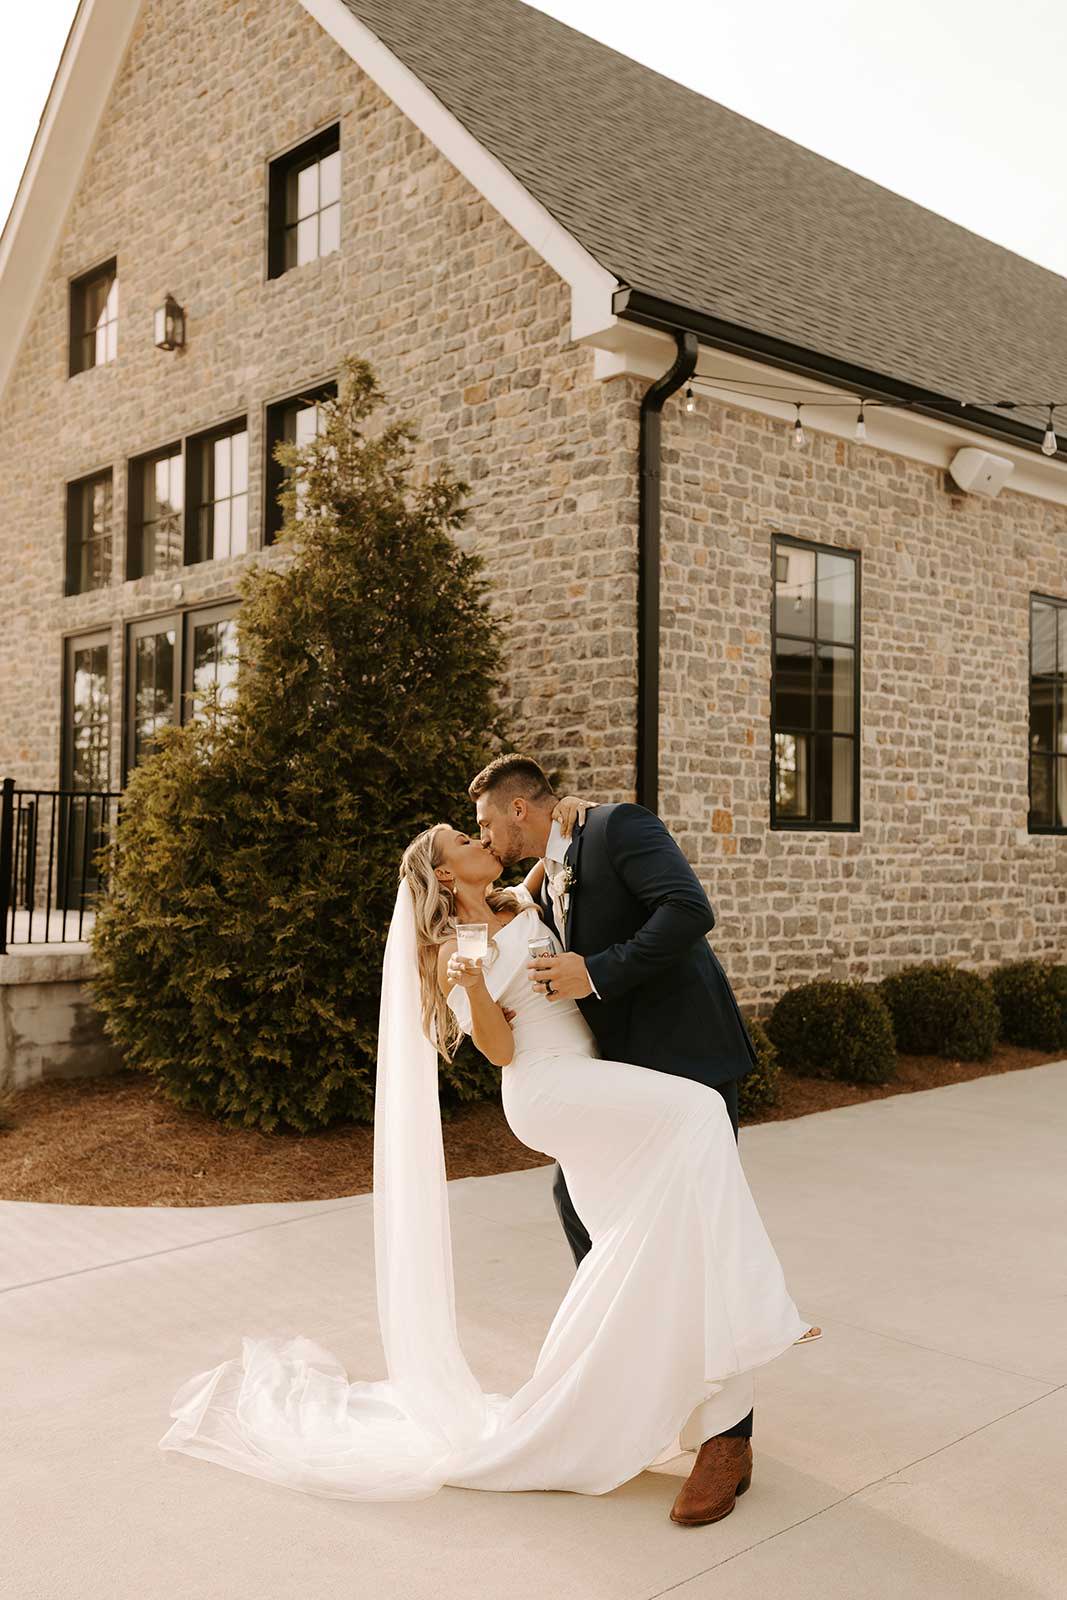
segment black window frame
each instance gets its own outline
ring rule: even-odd
[[[239,617],[240,601],[235,599],[218,601],[209,604],[187,607],[182,614],[181,704],[182,722],[188,721],[194,713],[192,708],[195,691],[192,682],[192,674],[194,666],[193,635],[197,627]]]
[[[108,277],[111,283],[118,283],[117,255],[113,255],[105,261],[70,279],[68,289],[68,379],[101,366],[110,365],[117,359],[117,331],[118,313],[116,307],[116,322],[115,357],[98,363],[95,359],[95,341],[96,329],[85,329],[85,293],[99,278]],[[88,340],[93,340],[93,361],[83,360]]]
[[[861,708],[862,596],[862,555],[860,551],[775,530],[772,534],[770,552],[770,683],[769,826],[778,831],[823,832],[860,832],[862,824],[860,805],[862,738]],[[834,734],[833,738],[849,738],[853,745],[852,778],[852,821],[842,822],[812,817],[796,818],[778,816],[776,791],[777,734],[799,731],[778,728],[776,667],[779,637],[802,639],[813,644],[813,658],[811,697],[812,716],[811,737],[810,793],[814,796],[816,789],[816,719],[817,713],[819,648],[821,644],[852,649],[854,658],[852,679],[853,727],[849,734]],[[813,609],[812,633],[792,635],[777,626],[777,557],[780,549],[797,548],[814,555],[817,575],[819,552],[850,560],[854,567],[854,637],[852,642],[820,638],[819,634],[817,596]]]
[[[122,781],[125,786],[129,773],[136,764],[135,744],[137,728],[135,701],[136,689],[136,674],[134,670],[135,644],[138,638],[154,636],[166,631],[168,624],[173,624],[175,634],[174,653],[171,676],[171,700],[180,717],[179,666],[181,655],[181,611],[172,609],[166,612],[128,620],[124,623],[123,652],[123,737]]]
[[[126,558],[125,576],[127,581],[149,576],[167,575],[180,569],[186,562],[186,522],[184,498],[187,488],[187,475],[184,440],[179,440],[130,458],[127,465]],[[144,553],[143,491],[145,470],[159,461],[178,457],[178,470],[183,496],[183,505],[178,514],[179,540],[179,557],[174,566],[163,569],[153,566],[146,571],[143,559]]]
[[[109,623],[94,628],[80,629],[62,636],[62,684],[60,712],[60,788],[64,790],[76,789],[73,758],[74,740],[73,709],[73,664],[76,650],[103,647],[107,649],[107,689],[106,693],[108,738],[108,747],[102,788],[110,789],[114,731],[111,700],[114,686],[112,628]]]
[[[57,909],[78,910],[86,907],[101,883],[94,853],[105,843],[110,800],[115,727],[113,713],[114,667],[113,632],[110,623],[94,628],[77,630],[62,636],[59,757],[60,797],[52,804],[56,825],[54,855],[50,843],[47,876],[51,899]],[[99,787],[76,783],[74,769],[73,676],[74,656],[78,649],[102,648],[107,651],[104,702],[106,707],[107,743]],[[79,806],[77,795],[96,796]]]
[[[252,527],[250,514],[252,473],[251,452],[251,438],[248,413],[243,414],[186,437],[184,443],[184,515],[183,564],[187,566],[202,565],[207,562],[238,559],[252,550]],[[206,503],[199,500],[201,474],[202,451],[219,440],[242,432],[246,433],[247,445],[245,546],[243,551],[217,555],[214,550],[208,555],[200,554],[200,513]]]
[[[280,278],[300,264],[306,266],[312,262],[285,264],[286,233],[289,226],[286,213],[286,191],[290,175],[341,150],[339,122],[335,122],[268,162],[267,232],[267,280]],[[325,257],[320,253],[313,259],[321,261]],[[321,215],[321,206],[315,215]]]
[[[69,481],[66,485],[65,520],[64,596],[68,597],[101,591],[110,588],[114,580],[115,566],[115,469],[110,465]],[[83,496],[97,483],[105,483],[109,490],[109,524],[107,533],[100,540],[82,537],[83,523]],[[105,542],[107,552],[106,577],[103,582],[86,586],[80,584],[84,553],[93,542]],[[79,584],[75,585],[75,570],[79,574]]]
[[[172,624],[175,634],[174,658],[172,666],[172,704],[175,714],[172,725],[183,726],[191,717],[192,633],[195,627],[209,621],[218,621],[239,615],[241,602],[238,596],[184,606],[172,606],[163,611],[125,621],[123,636],[123,673],[122,784],[124,788],[135,763],[136,719],[134,701],[136,680],[133,668],[135,641],[140,637],[163,632]]]
[[[1051,800],[1053,818],[1055,814],[1057,786],[1056,781],[1057,764],[1062,762],[1067,770],[1067,752],[1035,750],[1033,740],[1035,674],[1033,667],[1035,610],[1037,605],[1048,605],[1061,614],[1057,621],[1057,632],[1063,629],[1067,638],[1067,598],[1032,591],[1029,596],[1028,654],[1027,785],[1028,805],[1027,830],[1030,835],[1062,837],[1067,836],[1067,822],[1046,824],[1033,822],[1033,772],[1035,754],[1052,762]],[[1063,707],[1059,714],[1067,721],[1067,668],[1062,674],[1057,669],[1052,672],[1053,702],[1053,737],[1057,724],[1057,706]]]
[[[274,543],[282,526],[282,510],[277,498],[284,484],[284,474],[281,466],[274,458],[274,446],[284,438],[283,420],[286,413],[299,407],[302,402],[307,406],[325,399],[337,400],[338,396],[338,383],[335,377],[311,384],[266,404],[264,419],[264,435],[265,439],[263,545],[268,546]]]

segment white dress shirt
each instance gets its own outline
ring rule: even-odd
[[[566,950],[566,917],[562,908],[562,886],[560,878],[565,862],[566,855],[572,841],[564,836],[557,821],[553,819],[543,859],[546,874],[547,890],[552,906],[554,918],[561,942]],[[601,998],[594,985],[591,991],[596,998]]]

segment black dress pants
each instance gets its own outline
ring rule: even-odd
[[[591,1248],[591,1239],[575,1210],[571,1201],[562,1169],[557,1162],[553,1187],[553,1194],[557,1210],[577,1267]],[[716,1086],[726,1104],[736,1140],[738,1136],[738,1096],[736,1079]],[[746,1416],[717,1437],[752,1437],[753,1413],[751,1409]]]

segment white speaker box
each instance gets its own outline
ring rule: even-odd
[[[993,497],[997,495],[1013,470],[1014,463],[1009,459],[975,447],[965,447],[958,451],[949,465],[949,473],[961,489],[974,494]]]

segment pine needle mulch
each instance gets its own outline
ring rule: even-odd
[[[6,1095],[0,1102],[0,1199],[100,1206],[193,1206],[318,1200],[366,1193],[372,1188],[373,1131],[357,1124],[303,1135],[223,1128],[204,1115],[173,1107],[142,1073],[126,1070],[98,1077],[46,1081]],[[1063,1060],[1064,1054],[1003,1045],[989,1062],[955,1062],[933,1057],[899,1057],[898,1079],[880,1088],[783,1075],[780,1105],[750,1122],[781,1120],[842,1106]],[[443,1122],[448,1178],[479,1176],[545,1165],[552,1159],[521,1144],[510,1131],[497,1100],[464,1106]]]

